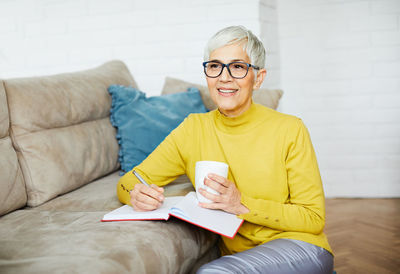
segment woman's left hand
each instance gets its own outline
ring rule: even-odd
[[[204,197],[214,202],[211,203],[199,203],[200,207],[211,209],[220,209],[225,211],[236,215],[248,213],[249,209],[241,203],[241,193],[236,187],[234,183],[223,177],[212,173],[210,173],[205,179],[204,184],[220,193],[220,195],[216,195],[209,192],[202,188],[198,190]]]

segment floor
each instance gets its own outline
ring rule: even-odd
[[[338,274],[377,273],[377,274],[394,273],[400,273],[400,199],[326,199],[326,223],[325,232],[332,248],[335,254],[335,269]]]

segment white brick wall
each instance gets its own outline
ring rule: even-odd
[[[4,78],[58,73],[93,67],[111,59],[121,59],[127,64],[142,90],[150,95],[159,95],[165,76],[172,76],[199,83],[205,83],[201,65],[205,43],[211,35],[223,27],[235,24],[243,24],[260,36],[260,22],[264,22],[264,12],[276,15],[276,4],[272,1],[251,0],[247,1],[233,0],[204,1],[186,0],[155,0],[151,1],[135,0],[71,0],[67,1],[57,0],[1,0],[0,7],[2,14],[0,21],[0,77]],[[268,82],[269,86],[279,86],[278,51],[276,44],[277,38],[277,16],[268,19],[263,27],[274,31],[263,36],[272,49],[269,66],[274,72]]]
[[[230,25],[243,24],[260,36],[267,49],[267,63],[268,75],[263,87],[282,87],[285,92],[280,110],[301,117],[309,128],[320,164],[326,194],[330,197],[339,196],[379,197],[400,196],[400,47],[400,0],[394,0],[223,0],[155,0],[151,1],[137,0],[0,0],[0,78],[5,78],[51,74],[90,68],[112,59],[121,59],[127,64],[142,90],[150,95],[159,95],[166,75],[198,83],[205,83],[201,65],[204,45],[209,37],[221,28]]]
[[[349,0],[345,1],[325,0],[280,0],[278,5],[281,81],[285,94],[282,101],[281,110],[301,117],[309,128],[319,161],[325,189],[327,196],[362,197],[400,197],[400,12],[400,0]]]

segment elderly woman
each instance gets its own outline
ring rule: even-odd
[[[252,92],[260,87],[266,75],[265,62],[265,50],[259,39],[242,26],[233,26],[221,30],[210,39],[206,47],[204,69],[210,94],[219,109],[203,114],[191,114],[139,165],[133,169],[154,185],[150,187],[139,183],[131,171],[121,178],[117,188],[120,201],[132,205],[135,210],[144,211],[153,210],[159,207],[164,199],[162,187],[185,173],[194,182],[196,161],[209,160],[228,163],[229,169],[228,179],[214,174],[209,174],[204,183],[221,194],[217,195],[200,189],[202,195],[213,203],[200,203],[200,206],[211,209],[220,209],[234,214],[245,220],[234,239],[222,237],[220,243],[220,250],[222,257],[201,267],[198,273],[332,273],[333,263],[332,252],[323,230],[325,221],[324,194],[316,158],[307,129],[299,118],[283,114],[252,102]],[[123,188],[134,189],[128,194]]]

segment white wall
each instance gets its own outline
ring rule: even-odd
[[[253,30],[264,42],[268,52],[267,61],[268,77],[263,87],[282,87],[285,92],[280,110],[303,118],[311,133],[320,165],[327,197],[341,196],[378,197],[400,196],[400,119],[400,9],[399,0],[205,0],[147,0],[0,0],[0,78],[37,76],[90,68],[112,59],[121,59],[126,63],[142,90],[150,95],[159,95],[166,75],[198,83],[205,83],[201,65],[204,45],[209,37],[222,27],[241,24]]]
[[[285,94],[282,103],[282,111],[302,117],[310,131],[317,154],[327,196],[383,197],[400,196],[400,0],[345,0],[280,0],[278,7],[281,65],[281,81]]]
[[[265,11],[276,8],[276,4],[265,1],[261,4],[258,0],[241,1],[237,0],[167,0],[155,0],[151,1],[137,0],[16,0],[0,0],[0,74],[1,78],[50,74],[92,67],[112,59],[121,59],[127,64],[142,90],[150,95],[160,94],[165,76],[171,76],[199,83],[205,83],[202,68],[203,50],[207,40],[218,30],[229,25],[242,24],[253,30],[256,35],[260,35],[261,5]],[[269,22],[268,28],[275,28],[275,32],[263,36],[264,41],[277,42],[277,25]],[[269,83],[279,86],[279,77],[274,72],[271,76]],[[269,64],[270,68],[277,66],[278,59],[274,58]],[[276,46],[271,56],[277,55]]]

